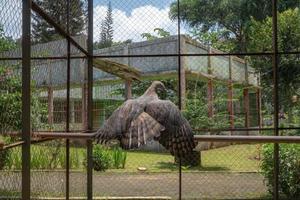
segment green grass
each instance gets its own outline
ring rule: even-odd
[[[260,145],[249,145],[233,145],[216,149],[209,150],[201,152],[202,159],[202,163],[201,167],[188,167],[190,166],[182,167],[184,171],[227,171],[250,172],[258,172],[260,163],[258,157],[260,149]],[[125,169],[112,169],[107,171],[120,172],[134,172],[138,171],[137,167],[146,167],[148,172],[170,172],[178,170],[178,166],[174,163],[174,158],[170,154],[166,154],[149,152],[145,152],[129,151],[127,154],[127,159]]]
[[[156,172],[161,172],[172,171],[177,169],[176,165],[174,163],[174,158],[170,154],[166,153],[142,152],[136,151],[128,151],[127,154],[127,158],[125,166],[125,169],[111,169],[107,171],[120,172],[136,172],[138,171],[138,167],[143,167],[147,168],[147,171]]]
[[[260,160],[259,162],[260,145],[247,145],[233,145],[226,147],[204,151],[202,153],[202,165],[203,169],[212,170],[217,169],[222,170],[235,171],[246,172],[251,171],[251,172],[259,170]]]
[[[41,145],[31,145],[31,169],[61,169],[65,168],[65,164],[66,150],[63,143],[48,142]],[[86,156],[86,149],[80,148],[70,148],[70,163],[71,169],[84,169],[84,165]],[[9,150],[10,151],[8,160],[6,164],[5,169],[20,170],[22,165],[21,152],[21,147],[17,147]]]
[[[259,154],[260,148],[259,150],[260,145],[253,145],[245,144],[243,145],[233,145],[225,147],[203,151],[201,152],[202,162],[201,167],[188,167],[190,166],[183,167],[183,170],[187,172],[198,171],[225,171],[254,172],[258,171],[260,162],[257,158]],[[174,158],[168,153],[160,153],[140,151],[128,151],[126,160],[125,169],[110,169],[106,172],[139,172],[138,167],[145,167],[148,172],[178,172],[178,167],[174,162]],[[63,169],[65,166],[65,149],[64,144],[61,144],[60,150],[54,162],[51,158],[54,156],[56,148],[51,142],[49,145],[32,145],[31,153],[32,155],[32,169]],[[72,147],[70,150],[70,158],[71,168],[75,170],[84,170],[86,163],[86,148],[76,148]],[[17,170],[21,168],[21,150],[19,146],[18,148],[13,148],[10,157],[8,169],[15,169]]]

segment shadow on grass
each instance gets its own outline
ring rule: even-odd
[[[185,170],[190,171],[229,171],[230,169],[225,167],[215,166],[206,167],[198,166],[182,166],[182,170],[185,171]],[[158,162],[156,166],[159,169],[165,170],[167,169],[173,171],[177,171],[178,169],[178,164],[177,164],[170,162]]]

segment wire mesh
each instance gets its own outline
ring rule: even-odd
[[[261,157],[261,144],[245,144],[219,143],[202,142],[202,146],[201,155],[197,154],[197,159],[200,159],[200,164],[191,167],[191,165],[196,162],[190,162],[190,165],[186,166],[183,171],[183,199],[265,199],[268,194],[267,189],[265,185],[264,178],[260,173]],[[208,149],[204,149],[205,146]]]
[[[22,24],[22,1],[18,0],[9,1],[7,0],[3,0],[0,5],[1,5],[2,10],[0,14],[0,24],[1,52],[0,50],[1,55],[1,59],[7,58],[18,57],[18,55],[13,54],[10,50],[20,47],[21,46],[22,28],[21,30]]]
[[[180,101],[183,114],[197,134],[224,135],[274,135],[274,130],[264,131],[259,129],[276,127],[275,120],[278,113],[280,127],[296,128],[282,131],[281,135],[299,136],[297,128],[299,124],[298,115],[298,54],[290,55],[281,55],[279,59],[279,85],[274,85],[274,74],[271,56],[253,56],[215,55],[230,52],[246,53],[271,52],[274,47],[272,43],[272,1],[256,4],[249,1],[216,1],[212,4],[198,4],[203,1],[179,1],[180,5],[175,1],[142,0],[122,1],[95,1],[93,7],[94,60],[105,59],[133,67],[142,73],[141,82],[127,82],[106,71],[105,66],[95,65],[93,69],[93,103],[92,107],[93,129],[97,130],[126,99],[139,97],[155,79],[162,81],[167,88],[167,93],[158,95],[162,98],[170,100],[179,106]],[[93,188],[95,197],[148,197],[152,196],[177,199],[272,199],[274,175],[274,152],[273,145],[261,144],[246,144],[223,142],[200,142],[189,157],[182,159],[182,181],[180,177],[178,159],[173,157],[162,145],[155,141],[151,141],[146,146],[133,150],[125,150],[120,148],[118,143],[110,142],[107,147],[95,144],[92,158],[94,165]],[[88,92],[87,59],[85,54],[72,44],[69,53],[67,40],[59,32],[68,33],[83,49],[87,50],[88,26],[87,0],[51,1],[33,0],[45,14],[39,14],[32,12],[31,54],[32,58],[31,75],[31,126],[33,132],[52,131],[86,131],[88,127]],[[21,146],[4,150],[2,146],[17,144],[19,138],[14,136],[22,129],[21,116],[21,80],[22,0],[2,0],[0,16],[0,107],[2,111],[0,115],[0,198],[4,199],[21,196]],[[31,196],[35,198],[53,197],[65,197],[69,191],[71,197],[87,198],[87,145],[85,140],[70,140],[70,148],[64,140],[41,141],[41,138],[33,138],[31,164]],[[279,51],[294,52],[299,50],[298,30],[299,22],[299,1],[279,1],[278,10],[278,37]],[[279,191],[284,197],[289,199],[300,196],[296,184],[299,173],[298,158],[298,145],[294,144],[285,145],[281,144],[279,150]],[[276,98],[273,94],[275,89],[279,92],[279,114],[276,106]],[[70,152],[70,174],[66,169],[68,148]],[[70,76],[68,76],[68,54],[73,57],[70,61]],[[178,6],[180,18],[184,22],[178,25]],[[53,23],[61,27],[60,31],[55,29]],[[50,16],[50,23],[45,20],[45,15]],[[248,131],[252,128],[258,128],[257,131]],[[182,72],[178,80],[180,66]],[[68,103],[67,96],[69,91],[70,97]],[[71,83],[68,91],[68,79]],[[68,191],[67,182],[71,185]],[[293,183],[287,187],[286,183]],[[243,128],[238,131],[234,128]],[[209,56],[200,54],[213,54]]]
[[[297,76],[299,68],[299,55],[282,55],[279,59],[279,83],[278,90],[280,91],[279,96],[280,113],[279,114],[279,122],[281,127],[299,127],[298,109],[299,105],[299,86],[295,76]]]
[[[166,36],[177,34],[177,25],[176,21],[173,21],[168,17],[169,9],[168,5],[172,2],[168,0],[163,2],[159,1],[124,1],[103,1],[95,2],[94,9],[94,42],[95,40],[94,49],[104,49],[111,47],[122,45],[129,45],[134,42],[147,41],[165,37]],[[148,45],[146,43],[143,50],[132,47],[131,54],[150,54]],[[172,53],[162,47],[158,44],[156,53],[159,54]],[[117,52],[112,53],[108,52],[104,53],[106,55],[123,55],[123,52]]]
[[[101,146],[98,144],[94,144],[94,158],[93,193],[95,197],[100,197],[111,198],[116,197],[139,198],[155,197],[170,198],[178,198],[177,181],[179,176],[176,172],[178,169],[178,165],[174,163],[174,159],[158,142],[152,141],[143,146],[132,150],[125,150],[121,149],[118,142],[110,142],[108,146]],[[167,70],[172,67],[176,67],[176,59],[165,57],[167,58],[153,57],[145,60],[141,58],[108,58],[108,60],[118,61],[133,67],[133,63],[138,63],[137,69],[144,73],[144,78],[142,82],[132,81],[129,93],[127,83],[115,76],[98,72],[100,71],[94,68],[94,78],[95,82],[93,91],[94,113],[93,117],[94,125],[96,129],[100,126],[111,116],[112,112],[128,98],[136,98],[142,95],[151,84],[153,80],[161,80],[166,86],[168,91],[167,95],[162,94],[161,98],[168,99],[178,103],[177,96],[178,86],[176,74],[173,70]],[[152,75],[158,73],[154,70],[163,64],[160,63],[168,63],[165,66],[165,76],[158,79]],[[153,66],[150,70],[147,66]],[[98,158],[102,161],[98,164]],[[167,183],[168,187],[162,187],[166,185]],[[103,76],[108,78],[102,78]]]

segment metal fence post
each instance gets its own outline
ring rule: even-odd
[[[71,47],[70,40],[67,40],[67,92],[66,111],[66,132],[70,132],[70,72],[71,63],[70,52],[71,51],[70,49]],[[69,193],[70,189],[70,140],[68,139],[66,139],[66,184],[66,200],[69,200],[70,192]],[[66,15],[67,21],[67,34],[70,35],[70,0],[67,0],[67,11]]]
[[[87,110],[88,114],[87,116],[88,120],[88,131],[92,131],[93,129],[93,0],[88,0],[88,38],[87,42],[88,52],[88,98],[87,102],[88,106]],[[87,161],[88,159],[87,168],[87,198],[88,200],[92,200],[93,196],[93,167],[92,156],[93,146],[92,140],[88,140],[87,143]]]
[[[31,92],[30,88],[31,78],[31,0],[23,0],[22,5],[22,139],[25,143],[22,146],[22,200],[30,200],[30,152],[31,130],[30,110]]]
[[[272,57],[273,73],[273,80],[274,88],[273,86],[274,98],[273,96],[274,102],[274,135],[278,136],[279,134],[279,120],[278,116],[279,108],[279,102],[278,97],[279,99],[278,88],[278,66],[279,62],[278,55],[279,57],[278,50],[278,37],[277,16],[277,5],[278,1],[276,0],[272,0],[272,10],[273,16],[272,14],[273,28],[273,53]],[[274,144],[274,199],[277,200],[279,199],[279,148],[279,144]]]
[[[181,87],[182,81],[182,73],[185,73],[182,68],[183,67],[181,61],[181,28],[180,9],[180,0],[177,0],[177,11],[178,35],[178,104],[180,111],[182,108],[183,103],[182,100],[182,85]],[[182,198],[182,161],[180,155],[179,157],[179,200],[183,199]]]

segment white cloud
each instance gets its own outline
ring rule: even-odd
[[[128,39],[132,39],[134,41],[139,41],[143,40],[141,36],[142,33],[150,33],[154,34],[154,28],[162,28],[174,35],[177,34],[177,22],[169,20],[169,7],[163,8],[165,9],[160,9],[152,5],[146,5],[134,9],[127,15],[125,11],[118,9],[113,9],[113,15],[114,41],[124,41]],[[0,6],[2,11],[0,11],[0,24],[2,24],[6,35],[15,38],[20,37],[22,28],[21,1],[13,0],[0,0]],[[107,6],[97,5],[99,6],[94,7],[94,39],[98,40],[100,36],[100,26],[106,15],[107,10]],[[180,31],[183,33],[185,32],[184,28]]]
[[[118,9],[113,9],[113,21],[114,37],[114,41],[124,41],[128,39],[132,39],[134,41],[138,41],[142,40],[141,33],[153,33],[154,28],[162,28],[172,34],[177,34],[177,23],[170,20],[169,17],[169,8],[160,9],[156,7],[149,5],[144,6],[133,9],[129,15],[126,15],[126,12]],[[100,28],[102,20],[105,18],[107,10],[107,6],[95,6],[94,9],[94,39],[99,41],[100,33]],[[181,32],[185,32],[182,29]]]
[[[16,38],[20,37],[22,30],[22,1],[10,0],[1,0],[0,3],[0,9],[1,7],[0,16],[0,25],[3,26],[4,31],[5,35],[11,37]]]

